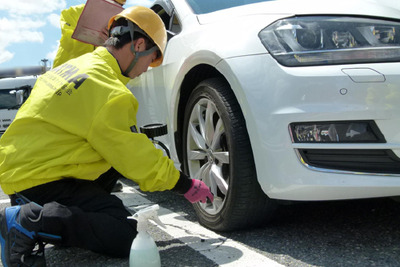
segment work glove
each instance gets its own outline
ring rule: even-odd
[[[201,201],[199,202],[204,203],[206,203],[208,197],[212,203],[214,199],[214,197],[209,188],[205,183],[200,180],[194,179],[192,179],[192,184],[190,188],[184,195],[184,196],[189,202],[194,203]]]

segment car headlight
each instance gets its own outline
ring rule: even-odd
[[[296,17],[280,20],[263,29],[259,34],[262,43],[274,58],[281,64],[287,66],[302,66],[336,64],[383,62],[393,62],[400,61],[400,23],[391,21],[364,18],[350,17],[339,17],[309,16],[307,17]]]

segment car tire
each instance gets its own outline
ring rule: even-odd
[[[218,231],[228,231],[256,226],[268,222],[276,209],[277,203],[266,196],[258,183],[251,145],[248,135],[244,117],[237,101],[228,83],[223,78],[213,78],[201,82],[192,92],[187,103],[184,116],[183,139],[183,171],[192,178],[201,179],[209,186],[214,196],[214,202],[200,203],[195,203],[194,207],[200,223],[206,227]]]

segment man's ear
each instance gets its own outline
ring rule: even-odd
[[[135,51],[139,51],[138,52],[146,50],[146,43],[144,39],[145,38],[138,38],[135,43],[134,48],[135,46]]]

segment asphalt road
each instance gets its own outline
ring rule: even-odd
[[[298,203],[288,206],[282,206],[274,221],[260,228],[228,233],[217,233],[221,245],[204,249],[196,249],[188,238],[174,236],[155,226],[151,226],[150,233],[155,240],[160,251],[162,266],[255,266],[250,259],[243,265],[243,258],[251,251],[250,257],[257,255],[273,261],[261,266],[271,266],[275,261],[278,265],[299,267],[309,266],[400,266],[400,203],[396,202],[391,199],[373,199],[365,200],[326,202]],[[152,193],[130,192],[136,186],[128,180],[123,180],[125,192],[117,194],[123,199],[125,204],[134,211],[138,206],[149,205],[155,203],[194,225],[198,223],[190,203],[182,197],[170,192],[158,192]],[[48,266],[128,266],[128,259],[114,259],[76,248],[59,248],[50,246],[46,250],[46,258]],[[230,247],[229,255],[225,261],[215,260],[224,242],[229,241],[240,246],[236,248]],[[5,208],[7,196],[0,194],[1,206]],[[133,198],[140,194],[140,199]],[[188,237],[192,234],[188,232]]]

